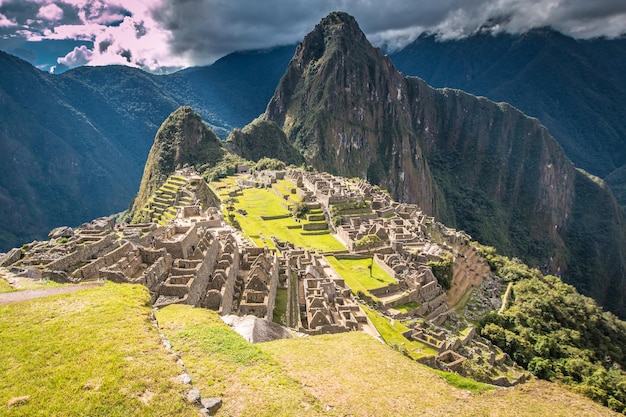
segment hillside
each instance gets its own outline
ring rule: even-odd
[[[136,191],[153,138],[164,119],[179,106],[192,104],[210,126],[224,138],[233,127],[241,127],[262,113],[293,51],[292,46],[264,51],[236,53],[223,58],[210,67],[195,68],[164,76],[157,76],[124,66],[80,67],[60,75],[45,74],[26,62],[0,51],[0,150],[0,252],[36,239],[43,239],[51,228],[65,224],[76,226],[97,217],[127,209]]]
[[[605,186],[576,169],[544,126],[511,106],[450,89],[434,89],[418,78],[402,76],[387,57],[369,44],[353,18],[343,13],[333,13],[323,20],[299,46],[263,117],[281,126],[292,144],[316,168],[349,177],[358,176],[387,189],[398,201],[418,203],[423,210],[448,225],[466,231],[477,240],[495,246],[505,254],[517,256],[545,271],[560,275],[619,315],[624,315],[624,285],[626,281],[625,234],[623,213]],[[602,216],[596,210],[603,206]]]
[[[200,116],[187,106],[183,106],[174,111],[162,124],[156,135],[147,160],[138,193],[129,210],[128,217],[136,222],[146,221],[145,216],[141,209],[145,206],[148,200],[174,171],[186,167],[194,167],[198,170],[213,168],[228,157],[227,152],[223,147],[221,142],[213,132],[206,127]]]
[[[577,40],[547,28],[540,28],[521,35],[500,34],[494,35],[487,31],[462,39],[442,41],[431,35],[423,35],[411,44],[389,56],[397,67],[406,75],[418,76],[433,86],[456,88],[497,101],[508,102],[529,115],[539,118],[577,166],[595,175],[608,180],[621,204],[625,206],[624,181],[619,173],[626,162],[624,147],[626,136],[626,111],[621,103],[626,92],[626,67],[622,58],[626,52],[626,38]]]

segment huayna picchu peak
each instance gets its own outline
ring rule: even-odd
[[[626,314],[623,291],[614,291],[626,285],[626,233],[622,213],[608,189],[577,170],[557,143],[537,119],[528,117],[511,106],[451,89],[434,89],[417,77],[404,77],[380,50],[371,46],[352,17],[344,13],[333,13],[319,23],[298,47],[263,117],[281,127],[292,145],[315,168],[343,176],[363,178],[386,189],[399,201],[418,203],[423,210],[448,225],[464,230],[481,242],[495,246],[504,253],[518,257],[543,270],[560,276],[620,315]],[[600,204],[604,216],[594,216]]]

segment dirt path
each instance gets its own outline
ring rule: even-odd
[[[0,293],[0,305],[46,297],[53,295],[69,293],[77,291],[82,289],[86,289],[100,286],[104,283],[92,283],[90,284],[70,285],[66,286],[28,290],[5,293]]]

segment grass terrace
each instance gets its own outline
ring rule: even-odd
[[[244,190],[233,199],[237,200],[233,203],[234,209],[231,213],[224,207],[223,212],[226,219],[230,213],[239,225],[242,231],[246,235],[258,246],[267,246],[271,248],[275,247],[271,239],[272,235],[283,241],[288,241],[298,246],[311,250],[318,250],[323,252],[342,251],[346,248],[326,230],[306,231],[301,228],[302,224],[317,223],[301,219],[299,222],[293,219],[287,207],[287,201],[268,189],[250,188]],[[229,177],[219,181],[211,182],[211,187],[220,197],[223,201],[229,198],[228,193],[232,190],[238,188],[235,183],[235,177]]]
[[[338,259],[333,256],[327,256],[326,258],[330,264],[341,276],[354,293],[362,292],[369,295],[369,290],[372,290],[385,287],[391,284],[395,284],[398,282],[374,262],[372,269],[372,275],[371,277],[369,268],[372,263],[372,258],[360,259]]]

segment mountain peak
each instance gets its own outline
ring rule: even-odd
[[[301,57],[301,64],[305,66],[311,62],[320,60],[323,56],[337,52],[345,53],[347,49],[359,45],[366,45],[371,47],[353,16],[343,12],[332,12],[322,20],[316,26],[304,39],[295,55]]]
[[[202,164],[214,164],[223,157],[224,150],[219,139],[205,124],[197,113],[189,106],[181,106],[169,115],[159,128],[147,159],[139,191],[130,212],[130,216],[135,221],[144,221],[141,211],[150,195],[158,189],[175,170],[188,166],[198,166]]]

